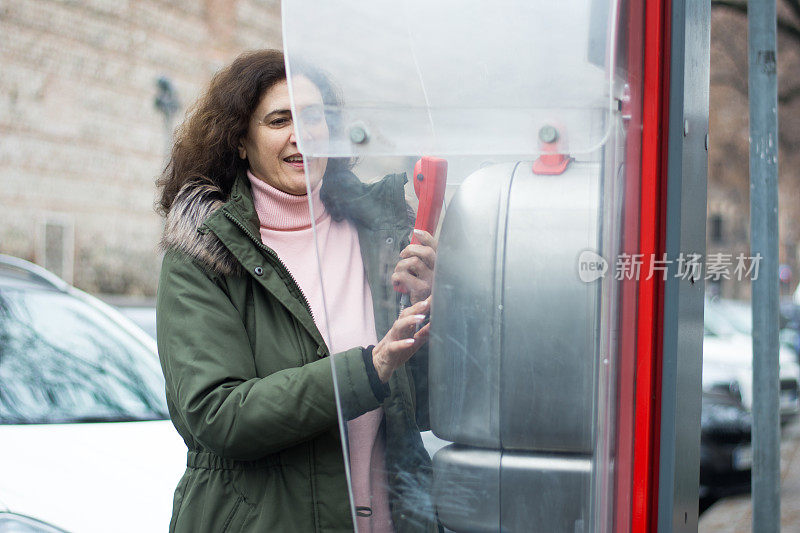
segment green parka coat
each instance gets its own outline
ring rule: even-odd
[[[341,532],[353,530],[336,409],[330,354],[301,291],[276,254],[262,243],[248,179],[240,174],[228,196],[214,186],[189,184],[180,191],[168,215],[162,244],[165,250],[159,284],[157,307],[157,339],[171,420],[188,446],[187,469],[176,490],[170,531],[193,533],[208,532]],[[397,532],[435,530],[429,494],[430,461],[418,433],[427,426],[425,354],[423,349],[390,377],[390,395],[383,401],[387,472],[391,511]],[[345,215],[356,226],[373,299],[378,339],[389,329],[399,313],[389,279],[410,232],[409,212],[404,198],[405,175],[390,175],[375,184],[364,185],[346,171],[322,187],[328,209]],[[344,414],[352,419],[381,405],[371,389],[360,346],[333,356]]]

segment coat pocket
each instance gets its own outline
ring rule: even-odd
[[[170,531],[176,533],[240,533],[244,528],[251,513],[252,507],[241,492],[235,487],[231,470],[195,468],[190,470],[184,478],[186,482],[183,488],[180,503],[176,502]]]
[[[234,504],[224,522],[222,528],[223,533],[241,532],[246,516],[246,509],[249,507],[245,501],[244,496],[239,496],[234,503]]]

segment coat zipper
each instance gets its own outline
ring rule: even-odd
[[[315,324],[314,315],[310,305],[305,295],[294,277],[283,262],[274,251],[265,245],[260,239],[256,239],[247,228],[227,211],[223,211],[226,217],[230,220],[246,234],[256,245],[270,256],[290,278],[293,287],[297,289],[297,292]],[[309,448],[309,468],[311,472],[310,480],[312,493],[314,514],[315,530],[319,528],[318,506],[316,500],[315,465],[315,457],[316,455],[314,442],[312,441]]]
[[[288,276],[292,283],[292,287],[296,289],[301,301],[311,316],[315,324],[316,324],[313,311],[305,295],[294,277],[288,269],[285,264],[272,249],[263,244],[260,239],[256,239],[247,228],[227,211],[223,211],[226,217],[230,220],[246,234],[257,246],[268,254],[272,258],[276,261],[281,268]]]

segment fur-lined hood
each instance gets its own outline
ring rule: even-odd
[[[221,275],[230,275],[241,271],[241,266],[234,256],[215,234],[204,226],[208,219],[225,205],[227,199],[220,188],[210,184],[190,183],[184,185],[176,196],[166,218],[165,226],[160,245],[163,251],[173,249],[183,253],[197,261],[209,270]]]

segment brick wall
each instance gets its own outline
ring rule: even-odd
[[[71,0],[0,0],[0,221],[0,251],[44,263],[44,223],[63,225],[74,236],[73,263],[67,268],[49,264],[80,287],[92,291],[150,295],[155,293],[159,260],[156,248],[163,222],[152,210],[156,196],[154,182],[164,164],[171,131],[214,73],[245,49],[281,46],[279,0]],[[154,105],[158,76],[168,76],[178,93],[180,108],[170,125]]]

